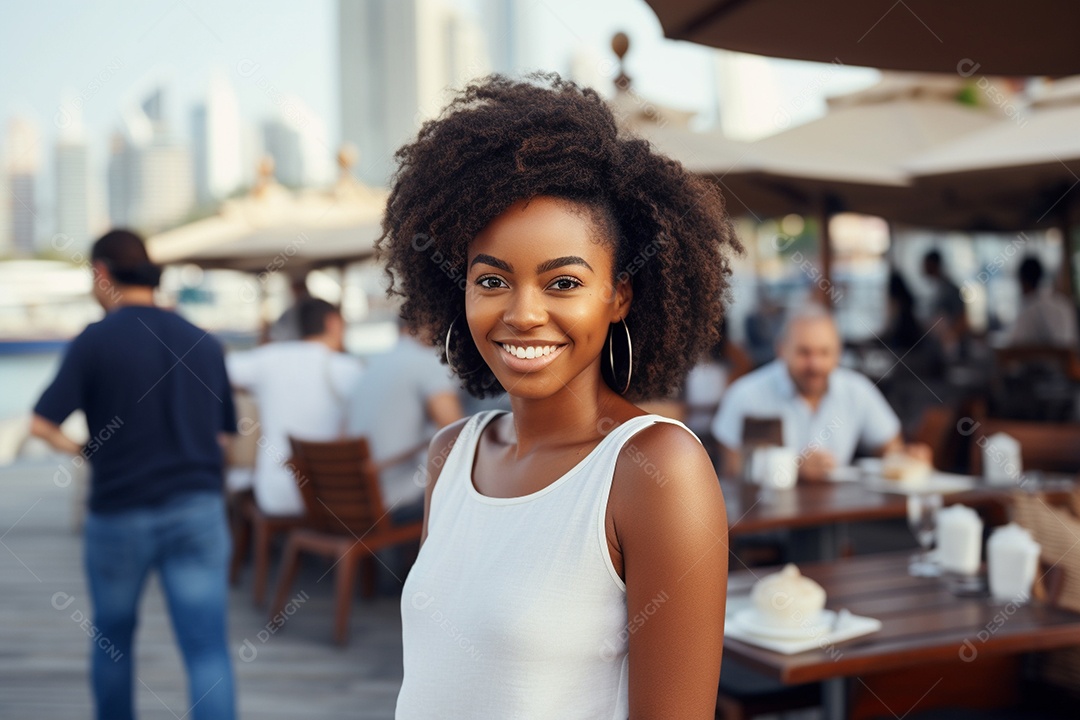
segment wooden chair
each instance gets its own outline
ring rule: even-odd
[[[238,582],[241,570],[249,555],[254,554],[252,597],[253,603],[257,608],[264,605],[268,581],[272,547],[277,537],[302,524],[302,516],[267,515],[258,508],[252,490],[248,488],[230,494],[229,505],[233,544],[233,552],[230,564],[230,581],[234,586]],[[241,428],[247,427],[252,430],[239,433],[228,446],[227,462],[228,468],[249,468],[253,473],[257,461],[260,433],[256,431],[259,426],[259,408],[252,393],[239,391],[233,394],[237,416],[242,419]]]
[[[251,491],[242,491],[236,494],[233,503],[233,554],[230,566],[230,582],[235,585],[238,581],[241,568],[249,553],[254,549],[252,600],[256,608],[264,605],[268,583],[271,549],[276,537],[304,525],[304,516],[267,515],[259,508]]]
[[[1080,488],[1063,497],[1047,493],[1030,493],[1014,490],[1012,501],[1014,521],[1029,530],[1041,547],[1041,570],[1032,594],[1036,599],[1080,613],[1080,553],[1076,553],[1076,544],[1080,536],[1080,519],[1075,512],[1080,503]],[[1036,678],[1026,693],[1027,697],[1052,702],[1070,701],[1073,708],[1080,700],[1080,646],[1047,652],[1041,657]]]
[[[956,420],[956,412],[951,407],[944,405],[930,406],[924,411],[918,426],[911,439],[915,442],[922,443],[930,447],[932,454],[934,467],[943,470],[954,470],[956,456],[954,451],[957,434],[955,430]]]
[[[813,683],[790,686],[783,685],[777,681],[757,678],[755,673],[748,668],[743,668],[725,659],[715,715],[716,720],[748,720],[764,715],[771,715],[818,707],[821,703],[821,687],[819,683]]]
[[[1073,377],[1078,360],[1076,351],[1071,348],[1067,348],[1051,346],[1019,346],[995,349],[995,364],[999,372],[1006,374],[1021,371],[1026,367],[1037,364],[1044,365],[1058,371],[1064,376]]]
[[[982,447],[989,436],[1003,431],[1020,442],[1024,469],[1075,474],[1080,473],[1080,423],[1051,423],[1005,420],[987,418],[980,421],[972,434],[971,455],[972,474],[979,475],[983,473]]]
[[[363,438],[323,443],[308,442],[290,438],[296,477],[306,508],[305,525],[289,532],[282,565],[282,571],[271,612],[272,618],[283,610],[297,575],[301,553],[310,553],[333,558],[336,585],[335,641],[340,645],[347,645],[349,620],[358,565],[367,560],[369,570],[364,577],[365,595],[374,591],[373,557],[378,550],[399,544],[419,541],[423,522],[396,525],[383,505],[378,480],[378,467],[372,461],[367,441]]]
[[[783,432],[782,419],[778,417],[748,417],[744,417],[743,424],[742,442],[744,447],[760,445],[772,445],[779,446],[783,445]]]
[[[1075,393],[1080,365],[1076,352],[1072,349],[1048,346],[1025,346],[999,349],[995,351],[994,374],[991,395],[995,415],[1019,420],[1040,421],[1066,421],[1073,415],[1075,407]]]

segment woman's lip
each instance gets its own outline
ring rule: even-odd
[[[507,352],[503,347],[502,343],[495,343],[498,354],[502,361],[510,370],[522,373],[535,372],[548,366],[562,352],[566,345],[559,345],[552,352],[547,355],[535,358],[519,358]]]

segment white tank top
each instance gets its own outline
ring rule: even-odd
[[[628,716],[628,623],[625,586],[611,562],[605,531],[606,508],[616,462],[628,438],[655,422],[681,423],[654,415],[636,417],[611,430],[585,458],[555,482],[536,492],[512,499],[483,496],[473,485],[471,472],[481,431],[501,411],[487,411],[474,416],[464,425],[433,490],[427,538],[402,590],[404,681],[396,704],[396,720],[443,718],[492,720],[508,718],[625,720]]]

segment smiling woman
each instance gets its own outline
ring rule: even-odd
[[[443,342],[441,355],[475,396],[508,392],[513,413],[486,412],[444,429],[432,441],[425,503],[424,544],[402,594],[405,675],[396,717],[713,718],[720,663],[727,568],[726,515],[718,482],[702,445],[683,425],[639,410],[629,399],[665,395],[676,387],[688,369],[716,340],[728,287],[729,255],[741,250],[716,189],[620,129],[599,95],[548,74],[520,82],[494,76],[469,86],[397,156],[398,163],[379,245],[406,323]]]

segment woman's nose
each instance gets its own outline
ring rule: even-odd
[[[509,326],[519,330],[527,330],[544,324],[547,319],[547,310],[541,293],[529,288],[522,288],[513,292],[510,298],[503,315],[503,321]]]

